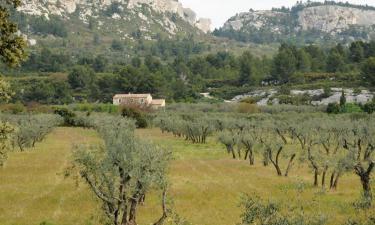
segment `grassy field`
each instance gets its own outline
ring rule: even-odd
[[[241,209],[239,205],[241,194],[257,194],[263,198],[282,202],[290,206],[303,207],[308,213],[312,212],[329,217],[329,224],[341,224],[348,219],[357,215],[364,217],[375,212],[375,207],[366,212],[359,213],[352,207],[352,203],[358,199],[360,194],[360,186],[359,179],[350,173],[342,178],[338,192],[326,192],[311,186],[312,180],[311,173],[308,168],[295,166],[289,178],[277,177],[272,167],[264,168],[258,160],[256,166],[250,167],[247,162],[230,159],[222,146],[218,144],[212,138],[207,145],[193,145],[167,134],[163,134],[157,129],[137,130],[139,137],[151,140],[156,143],[172,150],[175,158],[171,165],[170,174],[171,187],[170,194],[173,199],[175,210],[179,215],[193,224],[200,225],[233,225],[240,222]],[[78,183],[72,178],[64,178],[64,172],[70,164],[72,144],[76,142],[99,142],[98,138],[94,131],[74,128],[58,128],[34,149],[27,152],[11,154],[5,168],[0,169],[0,225],[37,225],[43,221],[47,221],[53,224],[74,224],[93,225],[100,224],[100,204],[92,195],[84,183]],[[147,197],[146,204],[140,208],[139,221],[141,225],[149,224],[160,216],[159,211],[159,199],[152,195]]]

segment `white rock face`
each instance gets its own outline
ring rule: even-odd
[[[211,27],[212,21],[209,19],[200,18],[196,23],[195,26],[199,29],[206,33],[209,33],[211,31]]]
[[[368,10],[350,7],[347,7],[335,5],[325,5],[321,6],[315,6],[307,7],[298,12],[295,29],[296,31],[303,30],[317,30],[323,32],[336,34],[346,30],[355,24],[355,26],[370,27],[375,25],[375,10]],[[230,19],[224,24],[223,29],[226,30],[232,29],[237,31],[251,27],[256,29],[267,28],[277,33],[281,30],[286,29],[286,27],[284,19],[289,19],[294,16],[289,13],[267,10],[261,10],[259,11],[253,11],[240,13]]]
[[[137,7],[142,4],[146,4],[151,6],[155,11],[160,12],[168,12],[175,13],[184,18],[184,14],[183,16],[184,11],[181,3],[178,2],[173,0],[129,0],[128,7],[129,9]]]
[[[375,11],[371,10],[365,10],[340,6],[330,6],[320,6],[307,8],[303,10],[299,13],[299,23],[303,30],[309,30],[313,29],[320,30],[325,32],[330,33],[337,30],[339,31],[347,29],[352,25],[367,26],[371,26],[375,24]]]
[[[252,11],[248,12],[240,13],[234,17],[233,17],[224,24],[224,29],[232,29],[237,31],[242,29],[245,25],[250,25],[258,29],[262,28],[262,27],[271,23],[274,23],[272,22],[276,17],[276,19],[280,19],[285,17],[288,15],[285,13],[280,12],[276,12],[269,10],[262,10],[258,11]]]
[[[81,13],[80,18],[85,22],[87,22],[87,17],[93,15],[93,11],[101,9],[105,9],[113,3],[117,2],[122,6],[128,9],[132,9],[140,7],[144,4],[148,5],[155,11],[161,13],[175,13],[192,25],[197,25],[197,28],[202,28],[202,31],[206,32],[211,23],[204,19],[202,23],[197,20],[195,12],[187,8],[183,8],[182,4],[175,0],[24,0],[22,6],[18,10],[28,14],[41,16],[44,15],[47,19],[49,15],[56,15],[66,17],[75,12],[78,7],[81,9]],[[120,19],[116,14],[113,19]]]

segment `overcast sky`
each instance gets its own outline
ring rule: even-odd
[[[179,0],[184,6],[193,9],[198,15],[198,17],[203,17],[210,18],[213,23],[213,27],[219,27],[223,25],[225,21],[239,12],[247,12],[250,8],[258,10],[263,9],[270,9],[274,7],[288,6],[289,7],[293,5],[298,1],[294,0]],[[366,4],[375,6],[375,0],[347,0],[352,3],[365,5]]]

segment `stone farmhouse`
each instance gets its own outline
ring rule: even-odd
[[[166,106],[166,102],[165,99],[153,99],[151,94],[134,94],[128,93],[130,94],[116,94],[113,98],[113,104],[116,105],[137,105],[141,106],[150,107],[154,109],[164,108]]]

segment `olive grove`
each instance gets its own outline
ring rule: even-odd
[[[272,165],[278,176],[287,176],[294,171],[293,167],[297,162],[311,169],[314,187],[320,186],[324,189],[328,188],[334,190],[338,189],[340,178],[346,173],[353,173],[357,175],[362,185],[363,196],[367,199],[372,200],[371,181],[371,175],[375,166],[374,150],[375,146],[375,119],[372,115],[350,116],[344,115],[330,116],[319,114],[295,114],[289,115],[282,114],[269,116],[259,115],[244,118],[237,118],[212,115],[211,117],[195,115],[193,120],[201,122],[196,124],[211,126],[211,132],[207,133],[223,145],[232,158],[249,160],[250,165],[255,165],[255,157],[259,156],[264,166]],[[171,132],[178,137],[186,137],[185,127],[195,124],[183,116],[176,116],[158,118],[158,124],[164,132]]]

